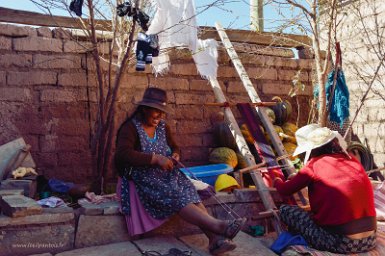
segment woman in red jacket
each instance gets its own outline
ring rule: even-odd
[[[308,188],[311,211],[306,212],[296,206],[282,205],[280,209],[280,215],[283,222],[287,224],[289,232],[302,235],[310,246],[316,249],[337,253],[355,253],[368,251],[374,248],[376,243],[376,217],[372,187],[370,181],[361,164],[353,157],[349,156],[345,150],[346,144],[342,137],[337,132],[315,124],[310,124],[299,129],[295,134],[298,145],[293,155],[305,153],[305,166],[291,179],[285,182],[278,178],[274,179],[274,186],[281,195],[290,195],[306,187]]]
[[[246,222],[246,218],[240,218],[230,221],[217,219],[208,214],[193,184],[179,169],[174,166],[174,160],[178,161],[180,151],[174,140],[169,127],[164,120],[165,113],[169,112],[166,92],[159,88],[150,87],[146,89],[142,100],[137,103],[138,107],[131,116],[120,127],[117,135],[115,159],[115,163],[120,175],[117,187],[117,193],[120,197],[121,209],[126,217],[127,226],[130,236],[142,234],[156,228],[166,221],[172,215],[177,214],[184,220],[201,228],[209,239],[209,249],[211,254],[218,254],[235,249],[236,245],[232,240]]]

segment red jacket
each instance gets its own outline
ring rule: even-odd
[[[345,224],[366,217],[375,217],[375,213],[373,191],[370,181],[361,164],[353,157],[350,159],[344,154],[332,154],[313,158],[309,161],[305,167],[298,172],[291,180],[284,182],[281,179],[276,181],[275,186],[280,194],[285,195],[289,195],[294,193],[307,186],[308,187],[309,199],[314,221],[321,226],[330,226]]]

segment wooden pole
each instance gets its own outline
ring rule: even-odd
[[[216,22],[215,25],[222,42],[229,56],[232,61],[235,68],[236,69],[245,89],[246,89],[250,99],[253,103],[258,102],[262,102],[253,85],[244,67],[241,62],[239,57],[235,50],[224,29],[220,23]],[[288,155],[272,123],[266,113],[265,109],[262,107],[256,107],[256,111],[258,114],[263,124],[265,129],[269,135],[273,144],[274,148],[280,157],[281,156]],[[289,175],[295,173],[295,169],[293,165],[286,159],[282,159],[283,165],[292,166],[286,169],[288,173],[286,174]],[[306,205],[307,203],[300,190],[298,194],[303,204]]]
[[[252,31],[263,32],[264,30],[264,22],[263,3],[264,5],[263,0],[250,0],[250,28]]]

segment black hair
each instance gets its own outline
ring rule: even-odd
[[[339,144],[337,139],[335,137],[333,140],[322,146],[314,149],[312,149],[309,159],[314,158],[312,157],[317,157],[328,154],[341,153],[343,153],[342,147]]]

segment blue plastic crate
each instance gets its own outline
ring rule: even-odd
[[[196,178],[195,177],[199,180],[201,180],[206,183],[211,185],[214,186],[216,180],[219,175],[222,174],[228,173],[233,171],[233,169],[230,165],[226,164],[210,164],[212,165],[194,166],[195,167],[180,168],[180,170],[188,176],[192,178]]]

